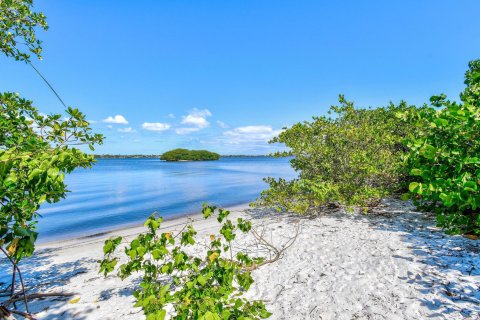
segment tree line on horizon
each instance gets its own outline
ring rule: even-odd
[[[93,156],[97,159],[120,158],[118,159],[125,158],[159,158],[163,155],[161,154],[124,154],[126,155],[118,154],[94,154]],[[239,155],[232,154],[229,154],[225,155],[220,155],[220,158],[251,158],[274,157],[276,156],[269,154],[263,155],[259,155],[237,154]]]

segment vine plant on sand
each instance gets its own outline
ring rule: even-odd
[[[202,210],[205,219],[215,215],[221,227],[218,235],[210,235],[209,243],[199,252],[200,243],[195,240],[196,232],[191,222],[176,234],[169,232],[158,232],[163,219],[155,215],[150,216],[144,225],[149,228],[147,233],[139,235],[124,248],[127,262],[117,266],[119,259],[114,254],[122,241],[122,237],[106,240],[104,247],[105,259],[100,262],[100,270],[105,276],[117,269],[119,276],[123,279],[139,272],[142,276],[140,287],[134,294],[136,301],[135,306],[142,308],[148,320],[163,320],[169,311],[170,319],[200,319],[204,320],[237,319],[260,319],[267,318],[272,314],[266,310],[262,301],[250,301],[242,297],[243,292],[247,291],[253,282],[251,270],[267,262],[262,258],[252,258],[240,251],[235,254],[232,249],[232,242],[239,233],[247,233],[252,229],[251,222],[239,217],[235,223],[228,218],[230,211],[205,205]],[[194,251],[198,254],[188,253]]]

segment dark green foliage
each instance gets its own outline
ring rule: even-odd
[[[219,154],[205,150],[191,150],[178,148],[167,152],[161,155],[160,159],[167,161],[204,161],[217,160],[220,158]]]
[[[36,236],[35,226],[38,216],[37,211],[42,202],[56,202],[65,196],[67,191],[63,176],[78,167],[89,167],[94,162],[94,158],[71,146],[86,143],[92,150],[94,143],[102,143],[102,135],[92,134],[84,115],[76,109],[69,108],[66,112],[67,116],[66,121],[62,115],[42,115],[36,108],[32,106],[32,102],[21,98],[17,94],[0,92],[0,245],[6,247],[9,254],[16,260],[33,253]]]
[[[304,213],[323,205],[335,202],[348,206],[375,206],[381,198],[398,190],[407,178],[402,169],[403,163],[401,157],[406,151],[401,141],[412,132],[412,127],[403,123],[396,117],[396,113],[416,109],[403,102],[397,105],[391,104],[387,107],[372,109],[360,109],[340,96],[340,106],[332,106],[329,112],[331,116],[314,117],[312,122],[297,123],[283,132],[271,142],[284,143],[291,151],[277,154],[277,156],[292,155],[291,165],[299,173],[299,177],[291,181],[271,178],[265,179],[270,186],[268,190],[262,192],[261,197],[257,200],[256,205],[274,207],[278,209]]]
[[[422,208],[436,212],[439,226],[444,227],[450,233],[471,233],[480,234],[480,94],[480,60],[470,62],[465,78],[466,89],[460,95],[461,103],[447,100],[445,95],[434,96],[430,99],[432,107],[423,109],[419,112],[411,112],[403,115],[403,119],[409,122],[414,122],[417,126],[415,138],[407,140],[407,145],[411,150],[407,158],[408,170],[415,180],[410,183],[409,189],[417,203]]]
[[[204,205],[203,214],[206,219],[216,214],[218,222],[222,224],[220,235],[210,235],[210,242],[202,253],[190,254],[195,243],[196,232],[190,222],[177,235],[170,232],[158,232],[163,218],[153,215],[146,221],[147,233],[139,235],[125,247],[124,252],[127,258],[127,262],[118,266],[118,258],[114,256],[115,251],[122,241],[122,237],[106,240],[104,247],[105,258],[100,265],[100,272],[106,275],[112,272],[117,268],[119,276],[124,279],[135,273],[142,273],[140,287],[134,294],[136,301],[135,306],[142,308],[147,319],[164,319],[167,314],[167,305],[174,306],[169,319],[201,319],[208,320],[259,319],[268,318],[271,314],[266,310],[262,301],[249,301],[242,297],[242,293],[248,290],[253,281],[248,267],[261,261],[259,258],[251,258],[239,251],[234,257],[232,252],[231,243],[237,232],[247,233],[251,228],[251,223],[240,218],[235,223],[228,219],[230,211]]]

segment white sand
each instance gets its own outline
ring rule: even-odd
[[[302,230],[297,239],[280,260],[254,271],[255,282],[246,296],[265,300],[267,309],[275,314],[269,319],[480,319],[480,242],[457,236],[447,236],[435,228],[432,218],[423,213],[413,212],[410,204],[392,200],[368,216],[347,214],[339,211],[330,211],[312,219],[289,215],[280,215],[257,211],[249,211],[256,228],[267,230],[265,236],[273,243],[281,247],[294,233],[299,224]],[[92,239],[80,239],[41,246],[35,256],[23,262],[22,267],[29,284],[37,286],[35,290],[77,292],[78,303],[69,303],[70,298],[30,303],[40,319],[144,319],[141,310],[133,308],[132,292],[139,279],[130,279],[123,282],[113,276],[106,278],[98,274],[98,261],[102,256],[102,246],[106,236]],[[200,238],[207,238],[217,227],[213,220],[202,221],[197,215],[196,228]],[[166,230],[174,230],[184,223],[185,217],[167,222],[162,226]],[[247,248],[255,253],[256,248],[251,246],[251,237],[237,240],[237,246]],[[2,261],[0,265],[0,282],[8,282],[6,263]],[[142,227],[115,232],[115,234],[136,235]],[[237,206],[234,216],[243,214]]]

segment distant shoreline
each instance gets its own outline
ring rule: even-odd
[[[92,155],[97,159],[144,159],[142,158],[149,159],[159,159],[161,155],[114,155],[106,154],[96,155]],[[252,158],[273,157],[275,156],[269,155],[221,155],[220,158]]]

